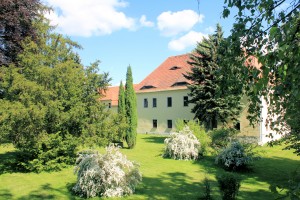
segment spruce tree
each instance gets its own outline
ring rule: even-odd
[[[223,48],[225,41],[221,27],[218,24],[215,34],[211,35],[198,44],[191,56],[191,60],[189,63],[192,67],[190,72],[185,75],[187,79],[192,80],[193,83],[189,86],[190,91],[189,96],[191,96],[190,103],[195,104],[191,111],[195,114],[195,118],[204,124],[207,129],[217,128],[218,122],[226,123],[230,119],[235,121],[236,120],[241,108],[240,102],[241,94],[241,87],[236,87],[235,83],[225,74],[230,68],[226,66],[222,66],[225,62],[224,51],[226,51],[225,47]]]
[[[137,126],[137,115],[136,100],[136,96],[133,85],[133,81],[131,67],[129,66],[128,65],[126,77],[125,92],[125,101],[126,117],[129,128],[127,129],[126,136],[125,138],[129,148],[134,148],[135,144],[136,144]]]

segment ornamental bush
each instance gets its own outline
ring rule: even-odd
[[[80,153],[77,159],[76,163],[75,172],[77,175],[77,184],[73,187],[73,191],[79,196],[88,198],[97,196],[110,197],[119,197],[132,194],[135,190],[136,185],[142,181],[142,176],[138,168],[139,166],[135,163],[128,160],[124,155],[120,153],[117,147],[111,145],[106,148],[106,154],[102,155],[97,152],[89,152],[89,151]]]
[[[215,162],[218,164],[222,165],[225,169],[230,170],[237,170],[248,167],[255,160],[259,158],[252,149],[250,145],[244,145],[241,143],[237,141],[230,143],[228,147],[222,150],[216,158]]]
[[[222,174],[217,176],[217,179],[220,191],[221,191],[222,200],[235,200],[239,190],[241,183],[241,179],[236,175],[232,173],[227,173],[229,172]]]
[[[207,155],[213,152],[213,151],[211,147],[211,139],[207,132],[205,131],[205,127],[202,125],[201,125],[199,121],[191,120],[187,122],[183,121],[185,120],[177,120],[175,126],[176,126],[176,130],[178,131],[182,130],[185,126],[188,126],[189,128],[193,133],[201,144],[200,152],[198,152],[202,155]]]
[[[170,134],[170,137],[166,138],[164,142],[166,146],[165,148],[164,157],[169,157],[174,159],[185,160],[194,160],[198,159],[200,147],[200,143],[196,137],[189,128],[188,126],[185,126],[182,131],[179,131],[179,133],[175,132]]]

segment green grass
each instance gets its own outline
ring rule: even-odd
[[[153,135],[138,135],[137,145],[133,150],[125,149],[120,150],[130,159],[140,163],[140,169],[143,175],[143,182],[137,188],[135,194],[123,199],[197,199],[203,194],[204,188],[203,182],[205,177],[209,178],[212,188],[212,194],[215,199],[220,199],[217,183],[215,178],[216,174],[223,172],[223,170],[214,164],[214,157],[207,157],[199,161],[182,161],[162,158],[161,156],[164,145],[164,137]],[[14,157],[13,153],[14,149],[10,146],[0,146],[0,199],[16,199],[20,200],[45,199],[81,199],[70,194],[69,189],[76,181],[76,177],[73,173],[73,167],[68,168],[58,172],[36,174],[32,173],[6,172],[10,170],[3,164]],[[268,199],[274,199],[275,196],[270,192],[269,187],[272,185],[282,184],[288,181],[290,171],[300,167],[299,158],[290,151],[282,151],[280,147],[261,147],[265,152],[262,160],[256,161],[252,171],[248,172],[239,173],[242,178],[242,182],[239,194],[238,199],[249,199],[253,200]]]

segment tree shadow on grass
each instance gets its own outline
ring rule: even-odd
[[[6,173],[23,172],[24,172],[23,168],[20,166],[17,160],[18,151],[10,151],[5,153],[0,153],[0,175]]]
[[[12,199],[13,197],[13,196],[9,190],[5,189],[1,189],[0,192],[0,199]]]
[[[296,169],[300,170],[300,160],[295,160],[287,158],[274,156],[270,158],[263,158],[257,161],[254,161],[254,163],[249,170],[245,170],[233,172],[239,175],[242,181],[238,199],[250,199],[254,200],[267,199],[275,199],[280,197],[271,192],[271,188],[279,185],[286,188],[288,186],[288,182],[291,175],[290,173]],[[214,163],[214,157],[213,156],[207,157],[201,160],[193,162],[205,169],[206,173],[216,177],[217,175],[225,172],[225,170],[220,166]],[[216,183],[214,187],[218,187],[217,183]]]
[[[158,177],[153,178],[151,177],[143,177],[143,184],[137,188],[136,193],[140,193],[148,197],[146,198],[148,199],[198,199],[201,191],[199,190],[201,183],[197,183],[189,182],[188,180],[193,178],[181,172],[173,172],[171,173],[164,173]]]
[[[148,136],[150,137],[145,137],[143,138],[146,142],[153,143],[163,144],[165,139],[168,137],[164,136]]]
[[[49,184],[44,184],[39,188],[31,192],[28,195],[18,198],[18,200],[29,200],[40,199],[38,200],[46,199],[50,199],[48,200],[55,199],[66,199],[73,200],[77,199],[76,197],[72,195],[69,191],[69,184],[67,184],[66,188],[62,188],[60,189],[54,188]]]

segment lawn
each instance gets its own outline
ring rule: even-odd
[[[224,171],[214,164],[214,157],[207,157],[199,161],[183,161],[161,158],[162,151],[164,147],[164,137],[155,135],[145,135],[139,134],[136,148],[132,150],[126,149],[121,150],[130,160],[134,160],[140,164],[140,169],[143,175],[143,182],[138,187],[135,194],[123,199],[197,199],[203,194],[203,181],[206,176],[211,182],[213,198],[220,199],[215,175]],[[12,146],[0,146],[0,199],[17,199],[21,200],[44,199],[81,199],[70,194],[69,189],[76,182],[76,177],[73,173],[73,167],[68,168],[58,172],[36,174],[32,173],[6,172],[10,170],[3,164],[14,157]],[[300,167],[300,159],[290,151],[282,151],[280,147],[260,147],[264,150],[263,159],[256,161],[252,171],[240,173],[242,182],[238,199],[274,199],[275,196],[271,193],[269,187],[273,185],[283,184],[288,181],[290,172]]]

